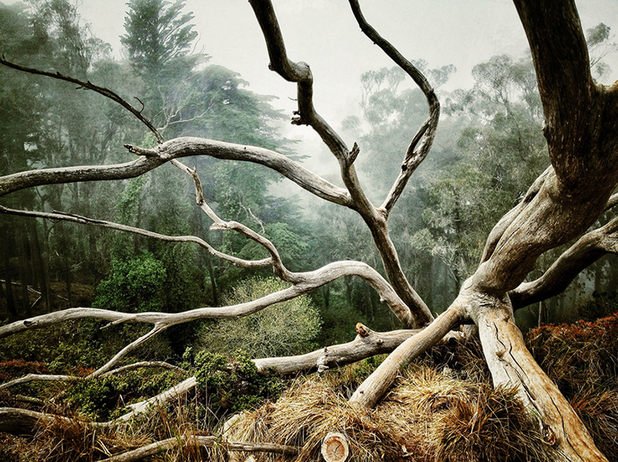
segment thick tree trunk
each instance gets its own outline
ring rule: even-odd
[[[607,461],[603,454],[597,449],[590,435],[581,420],[553,382],[547,376],[539,366],[527,349],[520,331],[515,324],[509,299],[500,300],[492,297],[475,296],[476,301],[475,318],[485,357],[493,378],[494,386],[516,387],[518,394],[533,415],[538,417],[546,443],[556,450],[558,460],[573,462],[578,461]]]

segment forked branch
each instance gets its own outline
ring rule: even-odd
[[[440,113],[440,103],[431,85],[422,72],[407,59],[388,41],[379,34],[377,30],[368,23],[361,10],[358,0],[349,0],[352,11],[363,33],[378,46],[403,70],[409,75],[418,86],[426,97],[429,108],[429,118],[418,130],[408,147],[401,166],[401,171],[380,208],[387,217],[402,193],[411,175],[422,162],[430,151],[439,121]]]
[[[618,218],[615,218],[604,226],[587,233],[561,255],[541,277],[531,282],[525,282],[509,293],[514,308],[521,308],[531,304],[551,297],[560,293],[586,268],[608,253],[618,254]]]

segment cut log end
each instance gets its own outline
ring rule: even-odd
[[[345,436],[340,433],[332,432],[327,434],[322,443],[321,450],[321,454],[326,462],[342,462],[346,461],[349,455],[349,445]]]

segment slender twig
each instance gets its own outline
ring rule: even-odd
[[[53,220],[66,221],[117,230],[169,242],[181,242],[194,243],[205,249],[214,256],[240,267],[247,268],[265,267],[271,264],[271,259],[267,258],[259,260],[249,260],[241,259],[214,249],[211,245],[199,237],[190,235],[184,236],[171,236],[158,233],[140,228],[103,220],[95,219],[79,215],[60,212],[43,212],[13,209],[6,207],[0,205],[0,214],[9,214],[19,216],[23,216]]]
[[[95,377],[89,375],[84,377],[71,375],[34,374],[27,374],[25,376],[0,384],[0,389],[7,389],[22,384],[33,382],[69,382],[85,380]],[[160,368],[173,370],[177,372],[186,373],[184,369],[163,361],[141,361],[118,367],[101,374],[100,375],[101,378],[111,376],[128,370],[132,370],[142,368]]]
[[[65,81],[78,85],[83,88],[91,90],[105,97],[110,99],[120,105],[131,113],[151,131],[159,144],[165,140],[154,126],[142,113],[144,106],[141,100],[137,99],[142,106],[139,110],[113,91],[107,88],[96,85],[89,81],[85,81],[69,76],[64,75],[59,72],[50,72],[24,66],[8,61],[3,55],[0,59],[0,64],[19,71]]]

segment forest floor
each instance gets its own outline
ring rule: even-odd
[[[320,443],[329,432],[344,434],[350,446],[350,461],[439,461],[443,462],[552,461],[551,439],[525,410],[511,389],[493,388],[478,342],[469,340],[435,347],[403,372],[386,398],[370,413],[349,405],[347,400],[356,387],[376,366],[382,358],[376,358],[338,369],[291,379],[278,399],[257,401],[231,419],[232,412],[218,401],[218,408],[203,406],[208,393],[197,391],[165,409],[157,409],[146,419],[120,429],[92,430],[83,414],[63,392],[55,392],[54,403],[28,402],[25,395],[40,392],[37,387],[0,394],[0,405],[50,410],[80,419],[70,425],[59,420],[40,425],[33,436],[16,436],[0,433],[0,460],[13,461],[51,460],[56,461],[100,460],[165,438],[176,438],[178,443],[147,460],[168,461],[212,460],[263,461],[287,460],[320,461]],[[557,384],[585,423],[598,446],[611,461],[618,461],[618,317],[617,313],[593,322],[580,321],[572,324],[542,326],[527,333],[528,345],[538,362]],[[295,456],[234,452],[232,458],[225,449],[225,441],[293,446],[299,451]],[[0,379],[4,381],[28,373],[48,370],[49,364],[16,360],[0,363]],[[220,444],[204,448],[186,441],[191,435],[218,436]],[[96,390],[103,408],[105,398],[118,398],[103,387]],[[136,382],[128,380],[126,387],[136,387]],[[90,418],[98,412],[91,409]],[[225,421],[225,436],[221,437]]]

